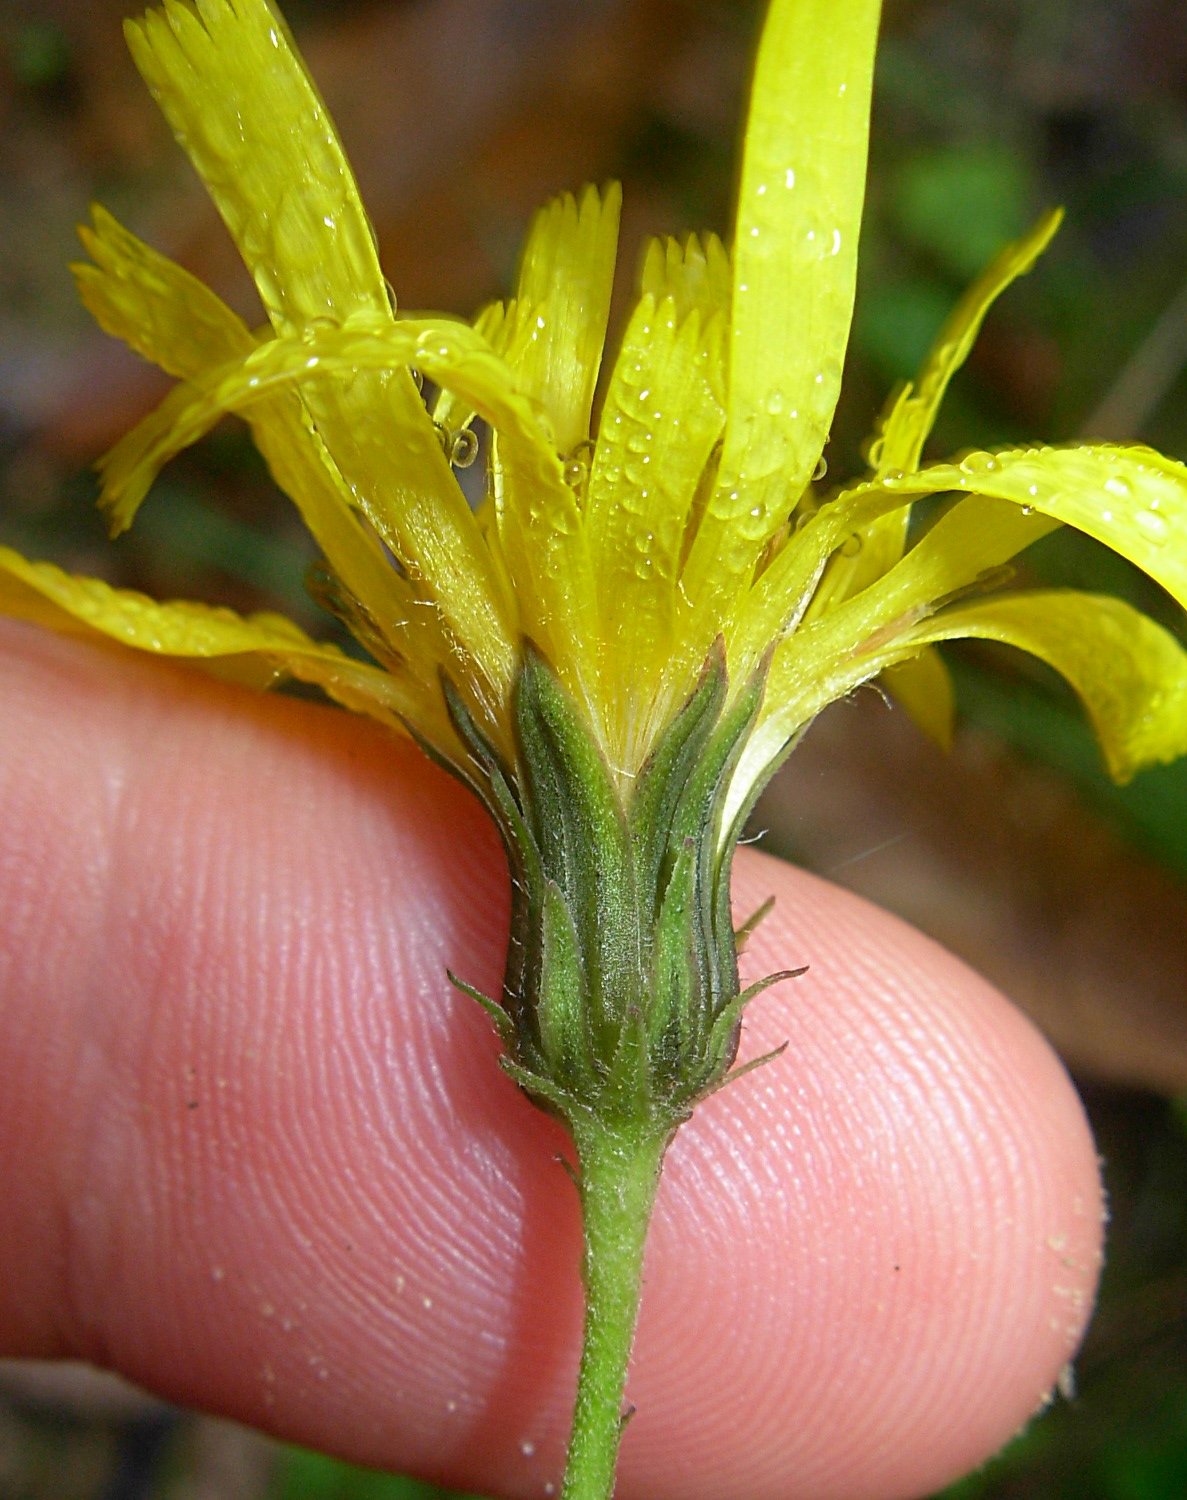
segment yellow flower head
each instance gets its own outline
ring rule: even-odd
[[[1114,775],[1187,751],[1187,655],[1166,631],[1118,600],[1054,590],[987,594],[974,587],[1060,522],[1076,526],[1127,556],[1187,605],[1187,470],[1145,449],[1097,445],[967,455],[962,461],[923,465],[921,454],[941,398],[995,296],[1033,262],[1057,227],[1054,215],[998,258],[957,309],[915,383],[897,395],[870,447],[871,473],[827,498],[813,484],[836,403],[852,308],[879,0],[773,0],[752,91],[732,249],[711,235],[649,245],[637,301],[607,369],[602,366],[620,206],[616,187],[551,202],[531,224],[513,297],[466,324],[444,318],[403,319],[394,308],[353,178],[329,116],[271,0],[171,0],[125,28],[135,62],[217,205],[256,283],[269,323],[254,332],[198,281],[96,210],[77,282],[98,321],[181,382],[103,461],[103,503],[115,533],[130,525],[160,466],[231,410],[240,413],[325,555],[324,595],[375,661],[361,664],[277,618],[153,602],[0,551],[0,609],[219,667],[222,673],[262,683],[289,674],[386,723],[406,726],[454,766],[468,757],[442,691],[446,679],[475,727],[500,753],[512,753],[512,692],[527,641],[552,666],[625,795],[722,642],[732,702],[765,670],[766,696],[733,776],[722,834],[772,763],[826,704],[879,674],[933,735],[946,736],[951,696],[932,644],[958,636],[984,636],[1032,651],[1062,672],[1084,698]],[[912,503],[945,492],[957,498],[921,536],[907,530]],[[486,467],[485,499],[472,510],[454,472],[480,455]]]

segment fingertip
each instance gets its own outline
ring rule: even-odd
[[[506,870],[492,830],[474,801],[410,748],[331,711],[244,694],[146,663],[25,632],[1,665],[22,707],[3,724],[4,925],[19,941],[0,968],[6,1091],[0,1110],[5,1157],[30,1163],[13,1190],[1,1325],[12,1349],[87,1353],[172,1396],[365,1461],[510,1494],[539,1494],[559,1476],[575,1371],[581,1312],[577,1199],[555,1160],[564,1138],[500,1073],[489,1023],[443,976],[447,964],[482,989],[497,988],[507,920]],[[707,1101],[672,1147],[653,1230],[622,1470],[622,1496],[821,1500],[926,1493],[987,1456],[1030,1414],[1075,1346],[1090,1308],[1099,1258],[1100,1202],[1094,1151],[1073,1089],[1031,1025],[958,962],[893,918],[790,868],[742,850],[734,892],[743,917],[775,890],[778,905],[750,942],[744,977],[809,963],[809,972],[756,999],[746,1017],[744,1057],[790,1042],[783,1056]]]
[[[746,959],[747,976],[808,960],[810,972],[756,1000],[748,1013],[743,1056],[758,1055],[787,1040],[786,1053],[704,1104],[671,1151],[654,1239],[632,1394],[640,1409],[624,1452],[625,1493],[654,1494],[686,1494],[817,1499],[928,1494],[989,1457],[1040,1407],[1077,1347],[1090,1313],[1100,1261],[1102,1206],[1094,1147],[1078,1099],[1057,1058],[1027,1020],[958,961],[897,920],[810,876],[744,851],[735,880],[735,910],[744,915],[775,889],[776,910],[753,937]]]

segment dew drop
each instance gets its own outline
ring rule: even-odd
[[[848,558],[854,558],[861,552],[863,544],[861,536],[855,532],[849,536],[839,549],[842,555]]]
[[[655,533],[649,530],[637,534],[634,538],[633,544],[637,552],[645,556],[649,555],[653,548],[655,540]]]
[[[768,413],[773,416],[777,416],[783,412],[784,408],[784,396],[781,390],[775,389],[770,392],[767,398],[766,407]]]
[[[536,1451],[536,1446],[534,1442],[528,1439],[523,1439],[520,1444],[520,1450],[524,1457],[533,1457]]]
[[[819,484],[826,476],[828,472],[828,462],[822,455],[817,462],[812,474],[812,481]]]
[[[794,188],[796,184],[796,174],[794,168],[790,167],[785,169],[784,178],[784,187],[789,190]]]
[[[1136,525],[1152,543],[1161,543],[1166,539],[1169,529],[1166,519],[1152,508],[1135,510],[1134,519]]]
[[[1127,499],[1132,497],[1132,486],[1128,480],[1118,476],[1112,476],[1104,481],[1104,489],[1110,494],[1118,498]]]

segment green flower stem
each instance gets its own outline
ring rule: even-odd
[[[580,1165],[580,1187],[584,1224],[583,1275],[586,1297],[583,1345],[571,1438],[560,1500],[607,1500],[613,1491],[618,1450],[624,1425],[623,1400],[627,1368],[638,1314],[644,1247],[664,1154],[673,1132],[670,1128],[609,1126],[592,1120],[587,1130],[574,1130]]]

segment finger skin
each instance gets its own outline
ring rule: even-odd
[[[500,1494],[543,1497],[560,1477],[582,1314],[577,1199],[557,1161],[565,1137],[500,1072],[487,1019],[443,978],[447,963],[483,989],[498,986],[507,917],[505,865],[481,809],[414,749],[342,714],[296,701],[254,696],[157,663],[0,625],[0,1133],[5,1229],[0,1248],[0,1351],[93,1359],[165,1395],[346,1456]],[[747,1014],[743,1057],[789,1042],[785,1054],[706,1102],[671,1147],[648,1248],[644,1306],[628,1394],[638,1411],[623,1440],[621,1500],[876,1500],[927,1493],[992,1453],[1034,1410],[1077,1344],[1091,1307],[1100,1256],[1101,1204],[1093,1145],[1063,1069],[1024,1018],[951,957],[890,917],[793,869],[742,850],[734,890],[740,916],[773,892],[778,904],[744,955],[745,977],[808,962],[810,973],[757,999]]]

